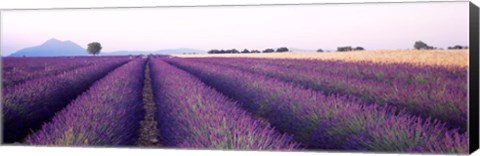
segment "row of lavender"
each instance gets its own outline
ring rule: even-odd
[[[55,113],[63,108],[72,100],[81,93],[88,89],[89,86],[99,79],[103,77],[116,68],[130,60],[126,57],[119,57],[117,58],[111,58],[101,63],[73,70],[63,73],[39,78],[22,83],[11,87],[2,88],[2,102],[3,136],[4,142],[13,142],[22,140],[30,131],[39,129],[41,124],[53,117]]]
[[[207,86],[193,76],[166,63],[159,59],[152,59],[150,64],[155,100],[157,104],[157,112],[158,126],[162,136],[161,140],[163,145],[169,147],[223,149],[264,150],[290,150],[298,148],[298,144],[293,142],[290,137],[280,134],[266,123],[263,123],[254,119],[246,112],[238,107],[237,103],[231,100]]]
[[[467,73],[466,68],[442,66],[419,66],[414,64],[396,63],[388,63],[356,62],[350,62],[330,60],[300,59],[277,59],[247,58],[249,59],[241,58],[218,58],[212,57],[207,60],[221,61],[220,62],[233,60],[238,61],[242,61],[243,63],[254,64],[263,64],[274,65],[290,69],[298,69],[311,70],[327,74],[341,75],[345,77],[350,77],[375,80],[387,83],[391,83],[393,81],[402,81],[407,83],[418,84],[417,80],[423,83],[436,83],[436,81],[442,81],[458,79],[467,79]]]
[[[144,73],[145,59],[136,59],[116,69],[105,77],[91,86],[89,90],[77,98],[55,116],[52,121],[42,126],[41,130],[31,135],[26,139],[26,143],[32,144],[49,145],[92,145],[101,146],[130,145],[134,143],[137,137],[137,132],[139,128],[139,122],[143,116],[142,95],[143,81],[138,81],[144,79]]]
[[[256,116],[267,119],[270,123],[278,129],[294,136],[295,140],[310,148],[346,150],[389,151],[404,152],[466,153],[468,149],[468,138],[466,134],[461,134],[456,131],[450,130],[443,124],[439,123],[435,120],[425,120],[408,114],[402,111],[398,113],[392,107],[386,106],[371,105],[360,101],[355,98],[333,94],[324,94],[303,87],[261,74],[256,74],[232,68],[199,62],[189,59],[180,59],[172,58],[168,62],[195,75],[208,85],[242,103],[242,107],[251,112]]]
[[[2,59],[2,71],[5,72],[9,72],[15,70],[28,70],[30,71],[41,70],[43,69],[42,65],[47,66],[57,63],[59,59],[65,59],[71,61],[78,57],[62,57],[64,58],[58,57],[27,57],[23,58],[15,57],[5,57],[3,58]]]
[[[109,57],[111,58],[103,57],[69,57],[61,58],[47,57],[45,58],[6,58],[2,59],[2,83],[3,87],[10,87],[23,82],[30,80],[47,76],[54,75],[70,71],[78,68],[85,67],[90,65],[97,64],[113,59],[118,59],[121,57]]]
[[[467,72],[465,68],[426,66],[422,67],[406,64],[381,64],[362,62],[321,61],[315,60],[267,59],[218,58],[210,58],[206,59],[194,59],[192,60],[218,65],[237,68],[247,72],[260,74],[290,82],[315,90],[323,92],[325,94],[332,94],[349,95],[361,100],[366,103],[372,104],[393,106],[400,110],[404,110],[411,114],[427,118],[433,118],[446,122],[448,127],[454,129],[460,129],[461,132],[465,132],[467,127]]]

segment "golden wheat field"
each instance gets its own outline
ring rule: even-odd
[[[243,57],[266,58],[283,58],[306,59],[340,60],[347,61],[366,61],[378,63],[408,63],[420,65],[436,65],[445,66],[468,67],[468,50],[379,50],[375,51],[362,51],[317,53],[313,52],[296,52],[274,53],[263,53],[241,54],[205,54],[183,55],[172,55],[179,57]]]

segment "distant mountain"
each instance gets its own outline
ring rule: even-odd
[[[53,38],[38,46],[26,48],[20,50],[8,56],[12,57],[33,56],[84,56],[88,55],[87,51],[85,49],[78,45],[70,41],[61,41]]]
[[[106,52],[101,53],[99,54],[104,56],[123,55],[139,55],[158,54],[162,54],[166,55],[171,54],[176,54],[191,53],[202,54],[207,52],[205,51],[196,49],[184,48],[178,48],[176,49],[165,49],[154,51],[124,51]]]

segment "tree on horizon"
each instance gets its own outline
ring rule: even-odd
[[[101,44],[97,42],[91,42],[93,43],[89,43],[88,46],[87,51],[88,53],[93,55],[94,56],[99,54],[102,48]]]

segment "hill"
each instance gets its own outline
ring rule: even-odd
[[[88,55],[85,49],[73,42],[66,40],[68,41],[61,41],[53,38],[38,46],[31,47],[22,49],[8,56],[12,57],[33,56],[38,56],[42,57],[51,56],[84,56]]]
[[[21,57],[25,56],[32,57],[38,57],[61,56],[87,56],[89,55],[86,50],[77,44],[71,41],[61,41],[53,38],[38,46],[30,47],[22,49],[8,56],[11,57]],[[136,55],[161,54],[165,55],[172,54],[193,54],[191,53],[200,54],[206,54],[206,51],[196,49],[186,48],[178,48],[176,49],[165,49],[153,51],[125,51],[103,52],[105,51],[100,52],[100,56],[111,56],[132,55]]]

